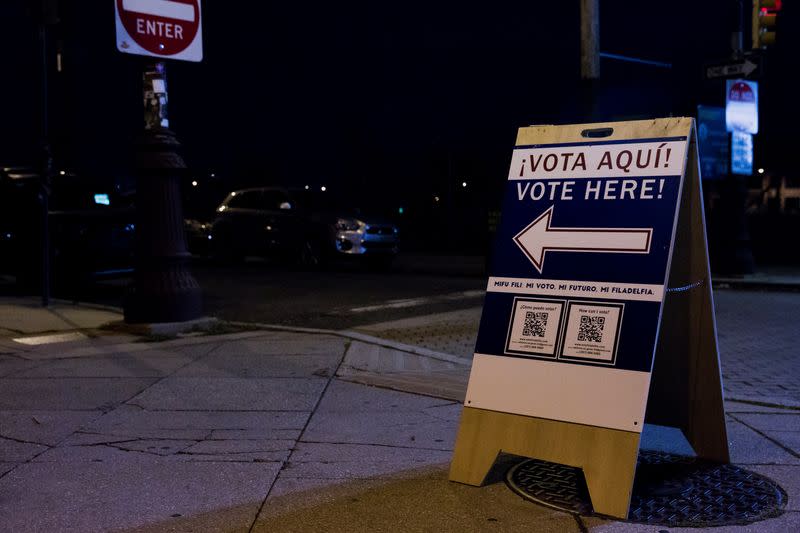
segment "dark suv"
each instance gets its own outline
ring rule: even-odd
[[[92,180],[65,173],[54,176],[50,188],[49,217],[51,270],[53,278],[61,287],[76,285],[89,278],[131,273],[133,265],[133,217],[132,195],[126,193],[123,187],[108,180]],[[42,184],[38,174],[29,168],[2,168],[0,172],[0,273],[14,275],[21,286],[37,287],[41,280],[42,250]]]
[[[293,259],[305,266],[314,267],[336,258],[351,258],[365,261],[374,266],[388,267],[397,254],[399,241],[397,227],[386,219],[366,214],[360,209],[346,207],[323,188],[314,189],[308,188],[261,187],[232,191],[218,208],[210,233],[213,254],[219,258],[240,258],[248,255]]]

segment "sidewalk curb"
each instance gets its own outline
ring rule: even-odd
[[[368,335],[350,330],[331,330],[315,328],[308,328],[259,323],[241,322],[227,322],[232,325],[256,327],[262,330],[282,331],[315,334],[331,335],[345,338],[421,356],[470,367],[472,361],[461,357],[416,346]]]
[[[94,310],[111,312],[123,315],[123,308],[115,306],[82,301],[56,298],[54,299],[51,298],[49,307],[44,307],[39,304],[36,307],[43,309],[48,309],[53,305],[58,305],[80,307]],[[35,296],[13,296],[11,297],[2,297],[5,298],[13,298],[21,300],[31,299],[40,303],[40,298]]]
[[[712,288],[715,290],[728,290],[732,289],[739,290],[763,290],[784,292],[795,292],[800,291],[800,281],[780,280],[755,279],[727,278],[719,277],[721,278],[712,278]]]
[[[221,322],[217,317],[204,316],[199,318],[185,321],[175,322],[139,323],[128,323],[123,320],[116,321],[105,324],[101,329],[117,332],[126,333],[139,336],[173,336],[190,332],[200,332],[207,331]]]

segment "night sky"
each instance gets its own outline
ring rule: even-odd
[[[522,125],[695,114],[696,104],[724,105],[724,82],[703,81],[703,66],[729,54],[729,2],[601,2],[601,51],[672,63],[671,70],[602,60],[602,80],[587,89],[579,77],[579,2],[492,3],[477,9],[462,2],[331,3],[227,2],[203,1],[204,62],[169,64],[170,123],[183,143],[187,160],[200,176],[214,171],[234,183],[331,183],[346,189],[371,187],[403,199],[469,179],[477,194],[493,191],[504,178],[517,128]],[[64,72],[51,75],[51,128],[57,166],[100,177],[128,173],[131,140],[141,125],[140,72],[143,59],[115,51],[113,1],[61,0],[61,24],[53,29],[53,46],[62,41]],[[0,36],[2,50],[4,119],[0,149],[0,165],[32,163],[39,141],[40,64],[35,26],[23,0],[6,0],[0,8],[5,30]],[[789,158],[782,153],[799,118],[788,81],[798,48],[797,6],[785,1],[777,47],[768,51],[768,77],[762,83],[762,133],[758,136],[756,164],[790,169]]]

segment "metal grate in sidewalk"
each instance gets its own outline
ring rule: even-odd
[[[657,452],[641,451],[639,458],[628,520],[632,522],[673,527],[707,527],[752,523],[779,515],[787,503],[787,495],[777,484],[765,477],[730,464],[719,464],[682,456]],[[592,515],[592,508],[583,473],[580,469],[539,460],[527,460],[513,467],[507,475],[507,482],[512,489],[526,499],[554,508],[583,515]]]

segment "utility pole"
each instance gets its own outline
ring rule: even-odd
[[[595,116],[597,86],[599,82],[600,72],[599,25],[599,0],[580,0],[581,18],[581,81],[579,88],[582,115],[581,120],[585,122],[594,122]]]
[[[724,181],[720,192],[721,202],[724,208],[722,214],[725,221],[724,229],[720,236],[723,251],[720,263],[715,269],[722,273],[736,275],[752,274],[756,270],[751,246],[746,213],[747,184],[744,176],[735,174],[731,171]],[[744,20],[744,8],[742,0],[730,0],[732,30],[731,35],[731,59],[738,61],[744,58],[743,42]]]
[[[741,60],[744,56],[743,45],[744,17],[743,0],[733,0],[732,4],[733,14],[733,30],[731,34],[731,45],[732,53],[731,55],[733,60]]]
[[[41,302],[43,307],[49,306],[51,294],[50,277],[51,279],[49,209],[49,199],[53,169],[52,153],[49,137],[49,68],[50,70],[48,27],[58,23],[58,0],[38,0],[38,4],[35,8],[37,15],[41,68],[41,112],[40,133],[41,139],[39,169],[40,183],[39,192],[41,235]]]
[[[599,21],[599,0],[580,0],[581,18],[581,78],[584,80],[594,80],[599,79],[600,75]]]

